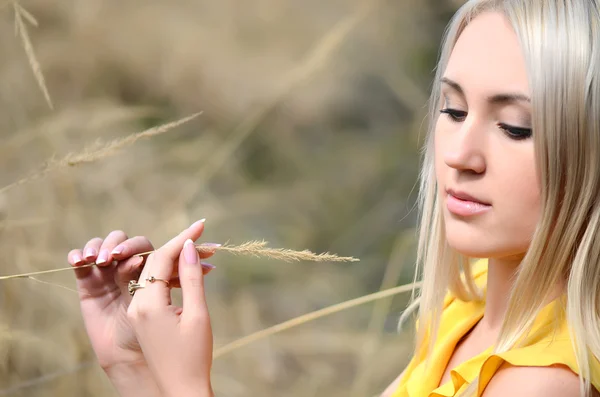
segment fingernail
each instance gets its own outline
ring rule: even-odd
[[[202,223],[205,223],[206,219],[204,218],[202,219],[197,221],[192,224],[189,228],[193,228],[193,227],[197,226]]]
[[[218,248],[222,246],[222,244],[216,243],[203,243],[199,245],[203,248],[207,248],[211,249],[214,248]]]
[[[187,263],[190,264],[197,264],[199,260],[199,258],[198,253],[194,244],[192,240],[191,239],[187,239],[184,244],[183,253],[184,253],[184,257]]]
[[[117,255],[121,254],[124,250],[124,246],[123,245],[119,245],[113,249],[112,253],[113,255]]]
[[[212,270],[216,268],[217,267],[209,263],[205,262],[201,262],[201,266],[209,270]]]
[[[108,250],[104,249],[103,248],[100,252],[96,261],[96,264],[102,264],[108,261]]]
[[[138,256],[137,259],[138,260],[133,261],[132,265],[130,265],[134,268],[138,266],[144,262],[144,258],[142,256]]]
[[[80,255],[76,254],[74,254],[73,257],[74,264],[76,265],[82,262],[83,260],[83,259]]]
[[[86,258],[90,258],[95,256],[97,255],[97,251],[93,248],[87,248],[85,252],[85,256]]]

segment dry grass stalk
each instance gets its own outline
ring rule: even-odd
[[[35,27],[37,27],[38,23],[34,16],[21,6],[18,1],[15,0],[12,2],[15,15],[15,35],[21,38],[27,58],[38,85],[40,88],[49,107],[53,110],[53,104],[48,90],[46,84],[45,79],[41,70],[41,66],[36,56],[25,24],[23,19],[26,19],[29,23]]]
[[[334,254],[327,253],[316,254],[308,250],[296,251],[288,249],[274,248],[265,247],[268,243],[264,241],[250,241],[237,246],[231,246],[227,245],[217,248],[217,250],[223,250],[235,254],[248,255],[256,257],[263,257],[281,260],[288,262],[306,261],[323,262],[355,262],[360,260],[352,257],[340,257]],[[197,248],[201,251],[203,248],[201,245]]]
[[[242,347],[259,340],[289,329],[323,317],[332,314],[363,304],[393,296],[405,292],[412,290],[414,288],[420,288],[422,282],[417,282],[392,288],[346,301],[297,317],[276,325],[259,331],[236,340],[221,347],[216,349],[213,354],[213,358],[218,358]]]
[[[353,257],[340,257],[334,254],[326,253],[316,254],[308,250],[299,251],[277,248],[269,248],[265,246],[269,243],[262,241],[250,241],[237,246],[225,245],[216,248],[202,245],[196,245],[197,251],[211,252],[215,250],[223,250],[235,254],[269,258],[282,260],[287,262],[302,261],[327,262],[355,262],[360,260]],[[76,269],[73,267],[66,267],[64,268],[54,269],[18,274],[14,275],[0,276],[0,280],[4,280],[18,278],[31,278],[36,275],[47,274]],[[96,266],[95,262],[77,267],[78,269],[88,267]],[[148,251],[136,255],[141,256],[148,255],[154,251]]]
[[[37,282],[43,284],[54,286],[56,286],[72,292],[78,293],[79,291],[76,290],[62,285],[61,284],[53,283],[42,280],[39,279],[32,276],[29,276],[26,278]],[[90,295],[88,294],[86,293],[86,295]]]
[[[276,325],[246,336],[236,340],[216,349],[213,354],[213,358],[217,359],[225,355],[254,342],[317,319],[349,309],[360,305],[387,298],[413,289],[421,287],[421,281],[392,288],[356,298],[346,301],[312,312],[297,317]],[[39,385],[51,381],[55,376],[52,374],[29,380],[18,385],[5,390],[0,390],[0,394],[6,391],[14,392],[35,385]],[[59,372],[60,375],[70,373],[74,373],[94,363],[92,362],[83,362],[74,368],[64,371]]]
[[[164,133],[170,130],[190,121],[199,116],[200,112],[179,120],[151,128],[141,132],[133,134],[123,138],[116,139],[106,144],[98,142],[78,153],[70,153],[60,159],[51,159],[44,165],[40,171],[35,172],[28,176],[18,181],[8,185],[0,189],[0,194],[22,185],[44,177],[47,174],[56,170],[86,163],[90,163],[113,155],[121,149],[128,146],[132,145],[140,139],[150,137]]]

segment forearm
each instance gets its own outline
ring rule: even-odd
[[[143,396],[152,397],[162,397],[162,394],[149,369],[144,362],[139,364],[126,364],[105,369],[105,372],[117,391],[120,397],[125,397]]]

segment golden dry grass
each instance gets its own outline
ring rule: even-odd
[[[287,262],[232,255],[217,255],[207,288],[217,352],[213,374],[214,388],[218,396],[374,396],[404,368],[410,351],[411,332],[396,333],[396,321],[407,300],[403,285],[411,279],[414,244],[414,185],[417,173],[419,133],[438,40],[454,1],[445,10],[441,2],[329,1],[224,0],[219,2],[107,1],[8,1],[0,11],[0,187],[0,275],[47,271],[65,266],[68,250],[117,228],[161,243],[196,219],[207,217],[204,241],[246,241],[265,238],[276,247],[305,247],[314,253],[329,252],[362,259],[355,263]],[[71,272],[0,281],[0,396],[107,396],[115,394],[95,362],[82,323]],[[203,116],[158,136],[170,122],[200,111]]]

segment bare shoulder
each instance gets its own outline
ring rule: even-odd
[[[504,397],[508,395],[512,397],[580,397],[580,386],[578,376],[567,367],[559,365],[544,367],[524,367],[515,366],[505,363],[494,375],[485,389],[482,397]],[[600,397],[600,394],[592,387],[592,397]]]

